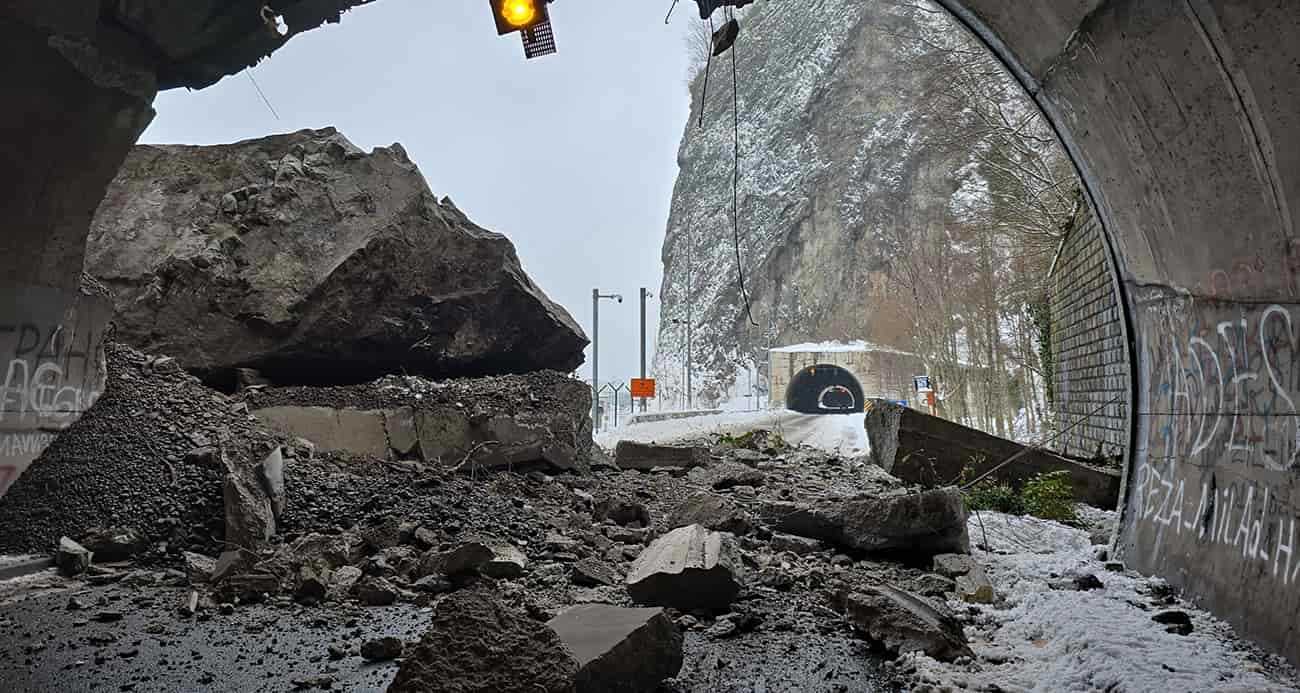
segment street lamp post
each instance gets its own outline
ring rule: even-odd
[[[653,294],[643,286],[640,290],[640,378],[644,380],[646,376],[646,302],[648,298],[653,298]],[[642,397],[640,400],[640,409],[643,414],[646,410],[646,398]]]
[[[599,384],[598,369],[599,359],[598,355],[599,333],[599,299],[614,299],[621,304],[624,298],[619,294],[600,294],[598,288],[593,288],[592,293],[593,322],[592,327],[592,391],[593,395],[592,412],[593,427],[597,427],[599,423],[600,410],[599,403]]]

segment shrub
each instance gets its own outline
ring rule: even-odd
[[[1071,482],[1066,471],[1058,471],[1039,475],[1025,483],[1020,492],[1027,513],[1036,517],[1053,520],[1068,524],[1075,524],[1079,522]]]
[[[978,483],[965,492],[965,500],[968,510],[987,510],[1019,515],[1025,513],[1025,506],[1020,496],[1009,486],[985,480]]]

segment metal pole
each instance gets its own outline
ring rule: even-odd
[[[592,407],[592,419],[594,428],[599,424],[599,390],[598,367],[598,324],[599,288],[592,288],[592,314],[593,318],[592,331],[592,388],[594,393]]]
[[[694,243],[693,226],[689,234],[687,287],[686,297],[687,309],[686,334],[686,396],[687,410],[692,409],[692,385],[691,381],[692,373],[691,363],[692,357],[691,323],[693,319],[692,314],[692,307],[693,299],[692,290]]]
[[[649,293],[645,287],[640,287],[640,379],[646,379],[646,300]],[[646,400],[643,396],[640,400],[640,409],[643,414],[646,410]]]

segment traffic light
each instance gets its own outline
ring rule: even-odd
[[[499,35],[504,35],[515,32],[520,32],[524,47],[526,58],[532,58],[557,52],[547,5],[553,0],[489,0]]]

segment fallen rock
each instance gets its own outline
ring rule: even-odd
[[[479,573],[487,577],[498,579],[514,579],[522,576],[528,565],[528,559],[522,551],[512,545],[500,543],[490,545],[492,555],[490,559],[478,567]]]
[[[774,533],[769,544],[772,551],[777,552],[791,552],[801,556],[824,549],[824,544],[820,540],[808,538],[790,534]]]
[[[280,578],[275,574],[259,572],[249,572],[229,576],[223,579],[217,589],[217,594],[225,601],[238,601],[246,603],[257,603],[263,601],[269,595],[278,593],[281,587]]]
[[[92,552],[69,538],[62,537],[54,556],[54,561],[61,574],[71,577],[83,574],[90,568],[93,556]]]
[[[636,603],[678,608],[683,610],[725,608],[738,596],[741,585],[742,565],[738,548],[730,535],[711,531],[700,525],[688,525],[671,531],[652,542],[636,559],[626,579],[629,594]]]
[[[127,528],[105,529],[101,528],[91,528],[81,536],[77,543],[91,551],[98,563],[109,563],[129,560],[136,554],[146,549],[149,543],[137,530]]]
[[[360,656],[367,661],[388,661],[401,657],[404,649],[404,642],[399,638],[388,636],[364,641],[360,648]]]
[[[593,518],[599,521],[608,520],[620,525],[642,528],[651,526],[651,516],[645,505],[639,502],[615,497],[601,499],[593,508]]]
[[[916,557],[928,557],[944,553],[969,553],[966,513],[959,489],[949,488],[867,495],[841,500],[829,500],[812,503],[801,503],[785,501],[767,502],[762,508],[762,516],[774,530],[831,542],[847,548],[864,551],[893,551]]]
[[[139,145],[127,158],[97,211],[87,242],[86,270],[113,289],[117,337],[137,347],[175,356],[185,368],[233,388],[236,368],[251,367],[279,385],[314,381],[360,382],[397,371],[441,378],[552,369],[567,373],[582,363],[586,337],[566,310],[549,300],[525,274],[509,239],[477,227],[447,199],[436,200],[417,168],[398,144],[364,154],[334,129],[328,127],[210,147]]]
[[[363,558],[365,546],[362,538],[356,534],[349,532],[335,535],[316,533],[308,534],[294,541],[288,548],[289,560],[293,565],[308,565],[318,568],[324,573],[343,566],[357,563]]]
[[[226,472],[223,479],[223,491],[225,518],[225,542],[227,546],[252,552],[256,552],[270,540],[276,531],[275,521],[269,498],[256,482],[249,478],[250,474],[225,461]]]
[[[1104,589],[1105,585],[1095,574],[1085,574],[1074,577],[1071,582],[1072,588],[1077,591],[1087,591]]]
[[[738,486],[747,486],[754,487],[763,485],[766,481],[765,473],[739,462],[727,461],[704,469],[703,481],[716,490],[723,490]]]
[[[1193,632],[1194,628],[1189,615],[1185,611],[1177,610],[1167,610],[1156,613],[1151,617],[1152,621],[1166,626],[1166,632],[1182,635],[1189,635]]]
[[[860,497],[845,501],[840,510],[844,543],[852,548],[868,551],[898,550],[915,555],[930,555],[938,553],[970,553],[966,514],[961,493],[955,486],[877,497]]]
[[[433,690],[442,693],[572,693],[579,665],[555,630],[502,603],[497,597],[479,590],[462,590],[442,599],[435,608],[430,626],[417,645],[407,649],[404,660],[388,691],[392,693],[426,693]]]
[[[423,577],[431,574],[438,573],[448,576],[455,576],[475,572],[482,566],[492,560],[495,555],[491,547],[481,541],[467,541],[448,551],[431,550],[423,555],[417,568],[417,577]]]
[[[921,652],[938,660],[948,662],[960,657],[974,656],[968,645],[960,623],[941,605],[886,585],[877,585],[849,595],[846,604],[853,625],[893,653],[902,654]]]
[[[670,529],[696,524],[701,525],[710,530],[727,532],[740,536],[748,534],[753,530],[753,523],[750,515],[734,502],[717,494],[701,491],[692,494],[679,503],[668,517],[667,524]]]
[[[969,573],[976,565],[973,558],[967,554],[938,554],[933,557],[932,561],[933,571],[946,577],[953,578]]]
[[[683,637],[661,608],[625,608],[600,604],[587,604],[568,608],[547,623],[577,660],[576,693],[652,693],[658,689],[662,681],[677,675],[683,663]]]
[[[386,606],[395,603],[399,595],[398,589],[383,577],[367,577],[357,582],[353,590],[360,602],[368,606]]]
[[[363,577],[363,573],[359,568],[352,566],[343,566],[332,572],[329,576],[329,583],[327,595],[330,599],[338,600],[343,598],[351,592],[353,588]]]
[[[204,555],[188,551],[181,553],[187,578],[192,585],[205,584],[212,581],[216,566],[216,560]]]
[[[615,451],[615,462],[620,469],[649,471],[657,467],[693,468],[707,465],[709,461],[709,452],[707,448],[699,446],[684,446],[660,445],[627,441],[619,441]]]
[[[285,493],[284,478],[284,460],[281,448],[277,446],[257,465],[256,469],[259,479],[271,505],[273,516],[278,520],[284,512]]]
[[[299,569],[295,582],[294,597],[299,603],[312,604],[319,603],[326,598],[329,588],[327,580],[315,569],[309,566],[304,566]]]
[[[602,561],[592,558],[579,559],[572,565],[570,576],[571,582],[576,585],[593,587],[600,586],[611,586],[619,584],[622,580],[622,576],[613,567]]]

